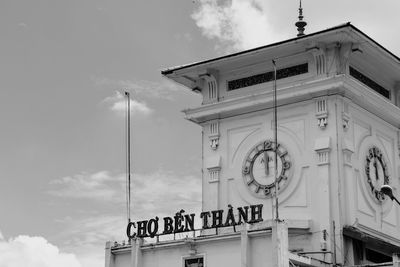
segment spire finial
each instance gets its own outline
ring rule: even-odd
[[[303,12],[301,0],[300,0],[299,11],[299,17],[298,15],[299,20],[295,23],[295,25],[297,28],[298,32],[297,36],[299,37],[305,35],[304,32],[305,28],[304,27],[308,24],[304,21],[303,20]]]

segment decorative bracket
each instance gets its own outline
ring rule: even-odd
[[[326,61],[325,48],[318,44],[313,43],[311,46],[306,49],[311,52],[314,58],[315,66],[317,74],[318,75],[322,75],[326,74],[327,70],[327,65]]]
[[[330,137],[322,137],[315,140],[314,150],[317,152],[318,158],[318,165],[324,165],[329,164],[330,160],[329,156],[330,148]]]
[[[343,105],[342,118],[342,122],[343,130],[346,132],[349,128],[350,115],[349,114],[349,103],[348,105],[347,101],[343,101]]]
[[[316,111],[317,123],[320,128],[321,129],[325,129],[328,123],[327,118],[328,118],[328,114],[327,99],[325,98],[321,98],[316,100]]]
[[[342,124],[344,131],[347,131],[349,127],[349,125],[350,117],[348,113],[344,112],[342,112]]]
[[[214,150],[216,150],[218,148],[219,144],[220,133],[219,132],[219,121],[214,121],[209,124],[209,135],[208,135],[210,142],[210,147]]]
[[[208,88],[208,92],[207,90],[208,95],[208,99],[211,103],[212,102],[218,101],[219,95],[218,84],[216,76],[211,72],[215,72],[211,70],[207,70],[207,73],[203,74],[202,73],[199,77],[203,79],[204,79],[206,88]]]
[[[213,157],[209,157],[206,162],[206,167],[209,173],[209,182],[211,183],[215,182],[219,182],[219,179],[221,167],[221,157],[219,156],[215,156]]]
[[[354,149],[353,146],[350,141],[345,138],[343,138],[342,145],[343,143],[342,147],[344,162],[345,165],[350,166],[351,166],[352,162],[351,161],[352,154],[354,153]]]

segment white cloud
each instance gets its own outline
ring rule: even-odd
[[[158,214],[166,214],[184,207],[188,211],[199,208],[201,201],[201,179],[191,175],[183,175],[163,170],[158,170],[154,172],[146,174],[132,174],[132,212],[144,218]],[[76,199],[86,199],[112,203],[121,205],[119,210],[123,210],[123,206],[125,202],[125,187],[126,181],[125,174],[112,174],[106,171],[102,171],[94,173],[82,173],[53,180],[50,184],[53,188],[47,192],[55,196]]]
[[[92,79],[96,86],[106,89],[120,90],[124,90],[132,92],[132,97],[143,97],[163,99],[172,100],[174,99],[173,94],[178,91],[181,86],[169,80],[164,79],[160,82],[144,80],[115,80],[107,78],[93,77]]]
[[[112,205],[112,211],[97,213],[85,212],[67,216],[63,219],[58,219],[55,223],[62,224],[63,231],[52,237],[65,249],[73,252],[85,267],[91,267],[104,262],[104,249],[105,241],[119,241],[126,240],[126,226],[127,220],[126,216],[125,189],[125,173],[112,174],[106,170],[92,173],[83,173],[53,180],[50,184],[52,188],[49,193],[58,197],[95,202],[92,206],[104,207],[106,203]],[[152,173],[142,174],[132,173],[132,209],[131,218],[135,221],[158,217],[171,216],[182,208],[189,212],[199,213],[201,206],[201,179],[192,175],[185,175],[163,170],[158,170]]]
[[[0,267],[21,267],[25,266],[36,267],[64,267],[62,266],[71,267],[80,267],[81,265],[74,254],[60,252],[58,248],[50,243],[42,237],[32,237],[21,235],[13,239],[8,240],[0,239]]]
[[[78,216],[66,216],[65,218],[56,220],[55,223],[62,225],[63,230],[52,236],[53,239],[63,248],[74,253],[83,267],[91,267],[104,266],[104,250],[106,241],[116,241],[120,242],[127,239],[125,231],[127,222],[126,216],[122,211],[118,205],[114,205],[115,209],[115,212],[121,211],[119,215],[101,214],[81,214]]]
[[[279,35],[270,25],[267,14],[267,5],[265,0],[233,0],[229,1],[207,0],[199,0],[200,6],[192,15],[192,17],[205,36],[210,39],[216,39],[220,42],[219,47],[229,52],[252,48],[270,43],[277,40]]]
[[[124,115],[127,109],[127,103],[126,99],[121,92],[117,91],[116,91],[113,96],[109,97],[108,97],[104,100],[101,102],[109,106],[110,110],[111,110],[117,113],[117,114]],[[145,102],[140,102],[131,98],[130,99],[130,110],[132,115],[147,115],[152,114],[153,110],[149,108]]]
[[[106,170],[94,173],[83,173],[56,179],[49,183],[56,189],[49,190],[48,193],[55,196],[80,199],[90,199],[104,201],[110,201],[119,202],[124,201],[117,196],[122,189],[124,178],[123,176],[111,176]]]

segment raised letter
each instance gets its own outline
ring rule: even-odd
[[[223,210],[214,210],[216,211],[212,211],[212,221],[213,221],[212,225],[213,229],[215,227],[219,227],[223,226],[222,218],[223,214]]]
[[[237,208],[239,213],[239,217],[238,222],[239,225],[243,223],[247,223],[248,221],[248,208],[250,207],[246,206],[243,206],[245,207],[241,207]]]
[[[258,222],[263,221],[262,214],[262,209],[263,205],[261,204],[257,204],[259,205],[251,205],[251,221],[248,222],[250,223],[254,223]]]
[[[210,228],[208,224],[208,217],[210,217],[210,212],[208,211],[206,212],[201,212],[200,217],[201,218],[203,219],[202,228],[204,229],[208,229]]]
[[[129,239],[135,238],[136,237],[136,233],[132,232],[134,233],[131,233],[132,229],[133,228],[131,227],[136,228],[135,223],[133,222],[129,222],[127,228],[127,235]]]
[[[155,219],[150,219],[148,223],[147,229],[147,233],[148,232],[150,237],[152,238],[157,234],[158,230],[158,221],[159,219],[156,215]]]
[[[137,232],[137,236],[140,237],[147,237],[147,233],[146,232],[147,228],[147,224],[148,222],[146,219],[145,221],[141,221],[137,222],[138,231]]]
[[[189,214],[191,215],[186,214],[185,216],[184,214],[185,220],[185,227],[184,231],[192,231],[196,230],[194,228],[194,218],[195,214]]]
[[[173,219],[169,217],[165,217],[163,218],[164,222],[164,229],[163,234],[171,234],[173,231],[174,230],[173,225]]]
[[[235,219],[233,211],[233,209],[230,205],[230,209],[229,207],[228,212],[225,223],[224,225],[227,226],[232,226],[236,225]]]
[[[174,231],[176,233],[183,232],[184,228],[184,225],[183,227],[182,222],[183,218],[182,213],[186,212],[182,209],[179,213],[178,211],[174,217],[175,222],[175,226]]]

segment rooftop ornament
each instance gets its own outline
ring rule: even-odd
[[[304,28],[307,24],[307,22],[303,21],[304,16],[303,15],[303,10],[301,4],[301,0],[300,0],[299,13],[299,17],[298,15],[299,20],[295,23],[296,28],[297,26],[298,33],[297,35],[298,37],[306,35],[304,33],[305,28]]]

